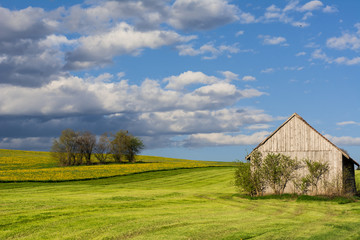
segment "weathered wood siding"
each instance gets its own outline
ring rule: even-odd
[[[330,181],[335,178],[338,178],[339,174],[343,172],[342,153],[337,148],[316,131],[307,124],[300,118],[294,116],[274,133],[274,134],[258,147],[258,150],[262,153],[264,158],[269,153],[279,153],[301,160],[305,158],[316,161],[328,161],[330,169],[327,179]],[[290,183],[285,192],[294,192],[294,187]],[[306,167],[299,172],[301,176],[306,174]],[[267,192],[271,190],[268,188]]]

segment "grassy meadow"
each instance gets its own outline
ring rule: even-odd
[[[182,159],[168,158],[149,156],[137,156],[138,163],[115,164],[110,158],[108,163],[101,165],[96,163],[96,159],[91,159],[96,164],[87,166],[76,166],[60,167],[58,162],[52,158],[49,152],[36,152],[30,151],[8,150],[0,149],[0,182],[42,181],[63,181],[76,180],[93,179],[117,176],[152,171],[186,168],[208,167],[221,166],[234,166],[234,163],[188,160]]]
[[[56,182],[0,182],[0,239],[360,239],[360,202],[332,201],[317,200],[312,198],[295,198],[288,196],[278,199],[267,198],[259,199],[248,198],[236,192],[233,183],[234,167],[224,167],[184,168],[165,171],[156,171],[91,180]],[[49,165],[49,169],[58,167]]]

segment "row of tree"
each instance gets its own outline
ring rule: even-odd
[[[270,187],[275,194],[283,194],[288,182],[292,182],[295,188],[304,195],[308,192],[310,187],[317,194],[319,182],[329,170],[329,165],[325,161],[324,163],[305,159],[301,161],[282,154],[269,153],[264,159],[259,151],[255,151],[251,157],[251,162],[241,163],[235,173],[235,183],[240,189],[253,196],[261,196],[266,188]],[[308,173],[304,176],[299,176],[297,169],[306,167]]]
[[[58,160],[62,166],[67,166],[89,164],[93,164],[93,156],[101,163],[106,163],[109,158],[112,158],[114,161],[119,163],[124,162],[125,158],[129,162],[135,162],[136,155],[139,154],[144,147],[144,145],[141,139],[130,134],[127,131],[121,130],[115,133],[104,133],[98,139],[95,135],[88,131],[79,132],[71,129],[66,129],[62,131],[60,138],[54,140],[51,150],[52,156]]]

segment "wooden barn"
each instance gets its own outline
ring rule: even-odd
[[[351,194],[356,192],[355,177],[354,167],[359,165],[355,160],[350,157],[348,153],[336,146],[312,127],[301,117],[295,113],[278,128],[258,145],[246,158],[246,159],[251,161],[251,156],[254,151],[258,151],[261,152],[263,157],[270,153],[280,153],[300,160],[305,159],[309,159],[313,161],[327,161],[329,165],[329,172],[322,182],[321,186],[318,190],[318,194],[328,194],[335,190],[334,188],[340,186],[342,193],[347,193]],[[293,184],[289,183],[285,189],[285,193],[294,193],[296,190]],[[304,168],[298,170],[300,176],[305,176],[307,170]],[[273,193],[271,189],[267,187],[265,194]]]

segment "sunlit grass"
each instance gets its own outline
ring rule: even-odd
[[[298,201],[292,198],[274,199],[251,199],[242,197],[233,186],[234,167],[222,167],[220,168],[201,168],[151,172],[96,180],[55,183],[0,183],[0,239],[148,239],[256,239],[360,239],[360,202],[341,204],[335,201]]]
[[[144,172],[184,168],[192,168],[216,166],[227,166],[234,165],[233,163],[215,162],[197,161],[181,159],[168,158],[148,156],[138,156],[137,163],[116,164],[111,161],[104,165],[97,164],[94,159],[95,164],[87,166],[78,166],[60,167],[56,160],[51,157],[50,153],[46,152],[19,151],[17,150],[0,150],[0,181],[60,181],[79,180],[100,178],[125,175]]]

